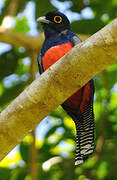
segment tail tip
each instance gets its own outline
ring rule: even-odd
[[[82,164],[84,161],[82,160],[76,160],[75,162],[75,166]]]

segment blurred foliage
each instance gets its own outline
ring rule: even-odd
[[[26,17],[21,18],[23,19],[18,19],[17,17],[16,22],[16,23],[14,27],[14,29],[16,32],[20,32],[27,33],[30,29],[28,23],[28,21]]]
[[[116,180],[117,172],[116,174],[117,154],[117,141],[116,143],[117,135],[117,78],[116,74],[117,70],[117,62],[109,67],[95,79],[95,84],[96,88],[94,108],[95,112],[96,130],[96,149],[94,154],[87,162],[80,166],[74,168],[75,139],[75,129],[74,124],[67,114],[60,107],[39,125],[39,132],[43,128],[43,139],[36,138],[36,147],[38,150],[38,180],[61,180],[65,179],[70,180],[83,180],[87,179],[94,180],[109,180],[111,179]],[[30,68],[31,64],[30,59],[29,52],[22,47],[19,48],[15,47],[11,47],[11,49],[3,53],[0,52],[0,110],[4,109],[28,84],[30,76]],[[81,19],[72,21],[71,25],[74,32],[85,34],[92,34],[114,19],[117,15],[117,0],[71,0],[71,5],[65,11],[66,15],[68,10],[72,12],[79,13]],[[0,163],[0,179],[7,180],[30,180],[30,148],[33,137],[29,134],[19,146],[20,159],[15,157],[14,160],[15,166],[9,165],[8,157]],[[28,33],[30,29],[29,20],[24,16],[20,18],[18,15],[24,11],[30,0],[24,0],[22,1],[18,0],[17,7],[14,17],[14,22],[13,30],[19,32]],[[57,9],[53,1],[34,0],[32,1],[35,5],[35,19],[39,16],[43,15],[48,11]],[[0,24],[5,16],[8,15],[8,8],[11,2],[10,0],[4,0],[4,5],[0,12]],[[87,7],[92,13],[92,17],[83,16],[83,12]],[[57,157],[60,157],[60,161],[57,163]],[[64,0],[60,0],[61,4],[65,2]],[[52,158],[54,158],[54,164],[52,164]],[[41,27],[37,25],[37,30]],[[36,132],[38,135],[38,128]]]

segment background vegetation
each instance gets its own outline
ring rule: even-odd
[[[18,147],[0,163],[0,179],[7,180],[28,180],[32,179],[47,180],[61,180],[65,179],[69,180],[73,179],[74,180],[109,180],[111,179],[116,180],[117,150],[117,92],[117,78],[116,74],[117,68],[117,63],[115,63],[95,78],[95,88],[96,86],[94,109],[95,113],[96,131],[96,149],[94,154],[87,162],[80,166],[74,168],[75,138],[75,129],[74,124],[67,114],[63,111],[61,107],[58,107],[56,111],[42,121],[35,131],[28,135]],[[53,0],[49,1],[39,0],[22,0],[24,1],[16,0],[0,0],[0,19],[1,27],[9,26],[13,30],[17,32],[30,34],[35,36],[41,32],[40,26],[35,23],[36,18],[44,15],[47,11],[58,9],[67,14],[71,21],[72,30],[76,33],[87,35],[91,35],[97,31],[112,20],[117,16],[117,0],[85,0],[59,1]],[[0,46],[0,109],[1,111],[35,78],[35,72],[37,72],[37,68],[35,62],[37,52],[21,47],[17,47],[1,43]],[[6,17],[12,18],[6,21]],[[37,77],[38,73],[36,73]]]

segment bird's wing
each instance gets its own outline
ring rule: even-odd
[[[42,56],[41,52],[40,52],[37,57],[38,66],[39,70],[39,72],[41,75],[44,71],[42,61]]]
[[[81,43],[81,42],[80,38],[76,35],[74,35],[70,40],[70,41],[72,44],[74,46],[80,43]]]

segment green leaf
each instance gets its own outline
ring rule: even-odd
[[[29,144],[25,143],[26,142],[21,142],[19,147],[20,153],[22,157],[22,158],[27,164],[29,161],[29,151],[30,147]]]
[[[0,171],[0,179],[3,180],[9,180],[11,175],[11,170],[8,168],[2,168],[1,166]]]
[[[4,53],[1,55],[0,56],[0,80],[6,76],[10,75],[10,74],[14,73],[17,66],[17,59],[18,57],[16,53],[15,55],[15,51],[13,49],[9,51]]]
[[[0,97],[0,106],[3,106],[8,103],[20,94],[23,90],[26,84],[27,83],[23,81],[19,81],[18,83],[13,86],[9,88],[4,88],[4,90],[1,96]]]
[[[14,30],[17,32],[27,33],[30,29],[29,24],[28,26],[28,21],[26,17],[24,17],[21,19],[16,18],[16,23],[14,27]]]
[[[5,77],[11,74],[15,73],[15,71],[20,67],[17,67],[21,64],[18,64],[18,60],[19,58],[23,58],[27,56],[27,54],[28,56],[27,51],[21,52],[17,49],[21,49],[19,48],[12,48],[11,50],[4,53],[0,55],[0,80],[1,80]]]
[[[74,21],[71,25],[73,31],[77,33],[86,34],[93,34],[99,30],[105,25],[101,20],[97,19],[81,19],[83,20]]]
[[[97,173],[99,180],[105,179],[103,178],[106,177],[108,172],[107,168],[108,170],[108,166],[107,162],[105,162],[103,161],[100,165],[97,171]]]

